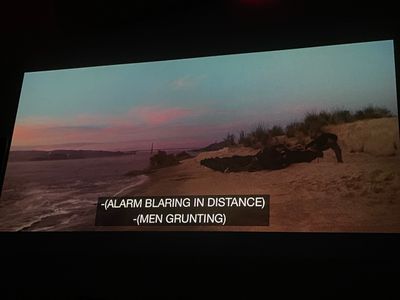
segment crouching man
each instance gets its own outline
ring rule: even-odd
[[[309,149],[318,153],[319,155],[317,156],[322,157],[323,155],[323,151],[330,149],[332,149],[335,153],[336,158],[339,163],[343,163],[342,154],[341,149],[337,142],[338,138],[337,135],[330,133],[322,133],[316,138],[308,144],[306,145],[306,149]]]

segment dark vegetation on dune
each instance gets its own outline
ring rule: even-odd
[[[288,138],[298,138],[299,142],[302,143],[302,138],[307,137],[313,137],[322,132],[322,128],[327,125],[347,123],[363,120],[387,117],[393,117],[392,113],[385,108],[373,106],[369,106],[357,111],[343,110],[338,110],[314,112],[306,113],[304,119],[298,122],[293,122],[284,127],[276,125],[269,128],[262,123],[259,123],[254,129],[247,133],[243,130],[239,133],[238,138],[233,134],[229,133],[223,141],[219,143],[215,143],[213,148],[217,148],[216,146],[242,145],[255,148],[261,148],[270,145],[274,137],[285,136]],[[214,150],[222,149],[222,147],[219,148]]]
[[[191,155],[184,151],[174,154],[173,153],[169,154],[165,151],[159,150],[156,154],[150,157],[150,165],[147,169],[137,170],[131,171],[125,174],[127,176],[135,176],[143,174],[150,174],[154,172],[156,170],[162,168],[171,166],[178,165],[180,161],[192,157]]]
[[[157,153],[150,158],[150,166],[152,169],[156,169],[175,165],[179,164],[179,162],[185,159],[193,157],[191,155],[184,151],[174,154],[173,153],[169,154],[165,151],[159,150]]]

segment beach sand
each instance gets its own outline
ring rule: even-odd
[[[337,163],[333,152],[326,151],[324,158],[310,163],[294,164],[282,170],[232,173],[221,173],[200,165],[200,160],[207,157],[220,157],[238,155],[253,154],[255,149],[241,148],[225,148],[218,151],[201,153],[198,157],[182,161],[180,165],[159,170],[152,174],[149,181],[138,189],[126,192],[127,195],[149,195],[154,196],[181,195],[270,194],[270,227],[191,227],[191,229],[248,231],[333,232],[400,232],[400,156],[376,157],[363,153],[343,153],[344,164]],[[181,230],[182,226],[173,229]]]
[[[400,158],[399,154],[385,155],[375,155],[363,152],[355,152],[344,145],[343,155],[344,163],[337,163],[332,150],[324,151],[324,157],[309,163],[294,164],[282,170],[232,173],[221,173],[200,165],[202,159],[212,157],[226,157],[236,155],[254,155],[258,150],[238,146],[214,151],[200,153],[197,157],[182,161],[179,165],[158,170],[151,176],[149,181],[138,189],[126,191],[127,195],[174,196],[183,195],[270,194],[270,226],[258,227],[204,227],[166,227],[162,228],[148,227],[149,230],[195,230],[293,232],[400,232]],[[377,144],[380,141],[373,135]],[[341,126],[338,130],[345,131]]]

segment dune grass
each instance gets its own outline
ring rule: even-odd
[[[273,137],[284,135],[288,137],[294,137],[300,135],[313,136],[319,133],[324,126],[334,124],[338,124],[354,122],[360,120],[388,117],[393,117],[393,114],[387,108],[376,106],[367,106],[359,110],[353,111],[342,109],[337,109],[329,111],[311,112],[306,113],[303,120],[298,122],[293,122],[287,125],[284,129],[280,126],[275,125],[270,128],[267,127],[262,123],[257,124],[254,129],[247,133],[243,129],[239,134],[238,144],[251,147],[264,146],[268,145]]]

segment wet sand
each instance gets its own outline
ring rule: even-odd
[[[86,230],[95,230],[95,217],[98,197],[105,196],[112,196],[125,191],[126,188],[133,188],[148,179],[145,175],[130,177],[123,175],[129,171],[142,169],[148,166],[149,153],[131,156],[94,158],[67,160],[45,161],[11,162],[8,166],[0,202],[0,231],[12,231],[27,230],[31,231]]]

